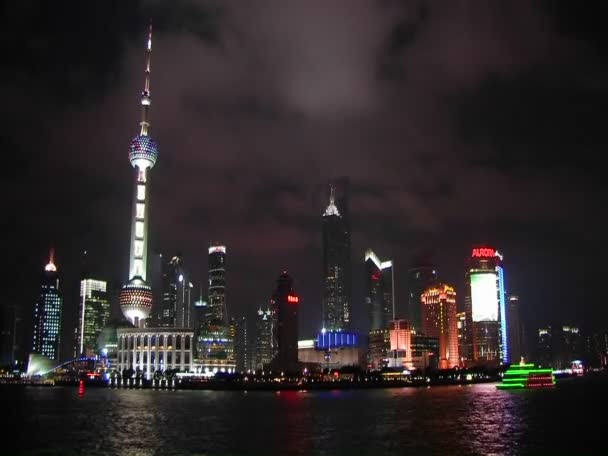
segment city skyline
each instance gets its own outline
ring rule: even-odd
[[[64,295],[65,328],[75,327],[77,317],[79,257],[87,249],[98,276],[113,283],[127,278],[131,184],[124,156],[136,116],[135,95],[140,92],[142,59],[141,35],[151,15],[155,25],[155,57],[159,70],[155,103],[155,134],[164,152],[153,179],[149,252],[183,251],[188,257],[195,290],[206,277],[205,249],[211,239],[222,239],[231,251],[230,283],[240,283],[228,296],[235,313],[253,312],[268,299],[274,277],[285,268],[293,276],[303,303],[299,317],[304,333],[318,329],[321,308],[319,211],[324,209],[326,180],[347,174],[351,179],[353,291],[353,327],[363,329],[368,315],[362,302],[363,252],[370,247],[382,258],[395,259],[396,316],[406,316],[406,268],[420,249],[431,250],[440,279],[455,286],[458,297],[464,296],[463,269],[472,244],[490,244],[504,253],[508,292],[521,296],[521,320],[533,329],[553,321],[605,328],[607,310],[592,303],[603,269],[600,260],[606,253],[595,225],[584,225],[582,215],[598,205],[606,191],[600,177],[579,161],[558,162],[555,138],[542,130],[529,132],[526,127],[540,117],[566,131],[571,127],[590,136],[582,143],[593,159],[604,147],[595,124],[603,91],[583,84],[577,76],[581,62],[590,78],[599,78],[598,60],[604,46],[592,32],[581,37],[581,29],[560,30],[567,14],[509,5],[501,19],[513,23],[518,12],[531,23],[520,34],[554,50],[551,54],[533,47],[512,60],[510,51],[522,43],[514,36],[499,36],[479,52],[498,46],[494,61],[470,55],[464,64],[450,59],[448,39],[433,43],[434,32],[448,12],[429,7],[431,12],[399,11],[391,15],[377,7],[339,4],[328,11],[330,22],[347,10],[357,25],[365,17],[378,28],[365,27],[351,49],[352,30],[346,24],[337,29],[349,72],[340,74],[323,51],[317,56],[304,55],[322,75],[340,75],[347,83],[342,93],[313,79],[312,94],[293,73],[301,64],[288,57],[308,47],[299,32],[318,44],[306,31],[295,27],[275,69],[279,84],[272,90],[263,74],[253,73],[246,77],[259,78],[259,94],[243,82],[250,57],[270,58],[255,41],[247,51],[236,45],[229,26],[251,33],[232,4],[233,19],[217,17],[204,7],[182,29],[150,7],[137,6],[112,26],[104,23],[112,12],[111,6],[83,29],[38,27],[31,35],[59,41],[80,36],[109,44],[101,60],[62,58],[82,51],[75,47],[54,48],[56,63],[25,79],[3,81],[4,87],[18,88],[7,99],[7,144],[19,151],[17,168],[6,184],[24,197],[19,205],[5,199],[5,210],[14,215],[8,253],[21,273],[8,298],[27,314],[37,294],[39,272],[49,247],[56,247]],[[444,56],[446,81],[418,81],[426,63],[420,54]],[[58,23],[86,17],[83,9],[62,7],[47,14]],[[437,142],[425,143],[411,130],[428,120]],[[22,131],[39,115],[45,117],[40,136],[32,138]],[[519,121],[518,95],[533,102],[532,116]],[[499,19],[494,8],[471,9],[469,13],[492,23]],[[551,105],[554,91],[573,107],[576,117]],[[539,85],[535,72],[544,76],[557,65],[565,71],[548,79],[556,85]],[[39,78],[45,81],[36,113],[29,108]],[[577,135],[556,131],[565,145],[578,150]],[[549,45],[559,45],[570,51],[584,51],[583,63]],[[418,106],[417,115],[390,102],[391,97]],[[68,70],[81,70],[88,77],[69,84]],[[440,99],[424,98],[425,88],[442,89]],[[457,113],[448,115],[439,108],[452,99]],[[410,45],[398,43],[409,26],[413,29]],[[300,14],[311,18],[320,10],[301,6]],[[378,81],[366,79],[371,71],[388,71]],[[267,11],[255,11],[252,17],[258,26]],[[453,27],[469,24],[462,16],[455,16]],[[270,28],[266,38],[291,32]],[[20,62],[9,62],[16,70],[28,72]],[[197,57],[185,63],[177,60],[183,54]],[[482,37],[495,32],[473,28]],[[406,65],[411,77],[398,76]],[[382,67],[375,67],[376,56],[382,57]],[[431,53],[429,39],[440,51]],[[507,118],[496,116],[494,111],[507,112]],[[432,183],[418,176],[436,176]],[[573,168],[564,182],[567,165]],[[23,254],[12,250],[25,245]]]

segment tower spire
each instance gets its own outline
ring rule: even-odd
[[[340,214],[335,204],[335,196],[334,187],[331,183],[330,186],[330,191],[329,204],[323,216],[327,216],[334,215],[340,216]]]
[[[148,35],[146,58],[144,88],[141,96],[142,114],[142,119],[140,123],[141,127],[140,135],[147,136],[148,134],[148,129],[150,125],[149,118],[149,109],[151,102],[150,85],[151,63],[152,30],[152,21],[150,20]]]

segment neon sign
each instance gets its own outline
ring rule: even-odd
[[[471,257],[476,258],[474,257],[481,258],[492,258],[496,256],[495,251],[494,249],[490,248],[473,248]]]
[[[299,301],[299,297],[294,295],[288,295],[287,300],[290,303],[298,303]]]

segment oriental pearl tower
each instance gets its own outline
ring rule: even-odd
[[[132,215],[129,272],[129,281],[123,286],[119,297],[120,307],[125,317],[136,327],[143,327],[146,319],[151,312],[153,296],[151,288],[146,282],[148,229],[149,209],[149,174],[157,159],[158,151],[156,143],[149,135],[149,111],[151,103],[150,84],[150,65],[151,59],[152,25],[150,24],[148,36],[144,88],[140,99],[141,111],[140,134],[134,137],[129,146],[129,160],[135,171],[135,186]]]

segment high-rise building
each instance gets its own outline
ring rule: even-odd
[[[271,364],[273,368],[279,369],[285,371],[294,371],[298,365],[298,316],[299,298],[293,287],[293,279],[284,271],[277,280],[277,287],[271,298],[271,310],[276,319],[276,324],[273,325],[273,342],[277,347],[277,352]]]
[[[457,325],[458,349],[461,364],[466,364],[465,362],[469,359],[469,355],[470,345],[468,339],[470,333],[467,328],[467,324],[466,311],[456,313]]]
[[[409,324],[406,320],[400,319],[389,321],[390,354],[389,359],[389,367],[398,368],[403,368],[408,369],[412,367],[411,338],[411,329]]]
[[[106,325],[110,318],[110,306],[109,297],[107,291],[107,282],[90,277],[86,277],[80,281],[79,314],[77,332],[77,355],[85,355],[89,356],[98,353],[97,339],[101,331]]]
[[[408,290],[408,316],[411,327],[414,331],[420,331],[421,325],[421,302],[420,298],[424,290],[437,281],[437,272],[428,255],[424,256],[421,255],[415,258],[407,272]]]
[[[152,26],[150,25],[148,36],[144,88],[142,92],[140,102],[142,111],[140,126],[140,132],[131,142],[129,148],[129,160],[134,169],[135,185],[131,230],[129,280],[123,287],[120,294],[120,307],[125,317],[136,327],[143,326],[152,309],[153,296],[151,288],[146,282],[147,266],[147,255],[149,212],[149,174],[158,157],[158,149],[156,143],[149,135],[149,109],[151,104],[150,79],[151,46],[152,40]]]
[[[206,313],[205,317],[207,321],[215,320],[227,324],[228,318],[226,300],[226,246],[222,245],[211,245],[208,250],[208,277],[209,281],[208,290],[208,300]]]
[[[276,353],[276,347],[273,343],[273,335],[274,331],[273,327],[275,320],[270,307],[267,307],[264,311],[261,306],[257,311],[256,326],[255,363],[255,369],[262,370],[268,365],[270,364]]]
[[[438,283],[429,287],[422,293],[421,298],[422,309],[421,316],[421,330],[424,335],[437,338],[439,342],[439,352],[438,367],[441,369],[453,368],[459,366],[458,337],[456,302],[456,294],[453,287],[442,283]]]
[[[171,258],[168,262],[163,262],[162,267],[162,299],[158,321],[160,327],[169,327],[190,328],[194,327],[192,303],[192,283],[188,280],[188,276],[184,268],[182,256],[179,253]]]
[[[251,362],[249,338],[247,319],[244,315],[235,320],[235,340],[234,345],[236,369],[239,372],[243,372],[251,369]]]
[[[18,305],[6,304],[1,307],[0,342],[0,366],[11,366],[11,368],[20,368],[24,366],[21,364],[25,362],[25,355],[23,347],[23,320],[21,316],[21,309]]]
[[[58,360],[60,355],[61,320],[62,318],[62,298],[59,289],[59,281],[57,269],[54,263],[54,253],[51,249],[49,263],[45,266],[43,275],[40,295],[34,306],[34,322],[32,346],[32,352],[39,354],[53,360]]]
[[[548,327],[538,329],[538,335],[536,351],[536,360],[540,367],[551,367],[556,364],[555,359],[553,337],[553,332],[551,326],[546,326]]]
[[[495,249],[487,247],[474,247],[472,251],[466,275],[466,289],[465,306],[471,326],[472,344],[472,358],[475,363],[480,364],[496,365],[509,362],[509,358],[507,342],[507,324],[504,276],[502,265],[502,256]]]
[[[392,260],[385,261],[381,261],[375,253],[369,248],[365,254],[366,280],[367,284],[366,301],[370,314],[370,331],[384,329],[388,329],[388,322],[394,318],[394,269]]]
[[[322,217],[323,279],[323,328],[330,331],[347,330],[350,326],[350,233],[346,224],[335,203],[334,187],[330,186],[330,192],[329,203]]]
[[[519,362],[519,361],[523,355],[522,346],[522,332],[519,315],[519,297],[515,295],[511,295],[508,297],[506,313],[508,324],[507,337],[508,351],[511,364]]]
[[[226,246],[217,244],[209,247],[208,252],[208,298],[203,308],[204,320],[200,327],[197,347],[199,363],[206,369],[215,369],[231,371],[235,368],[234,347],[234,326],[229,323],[226,302]]]

